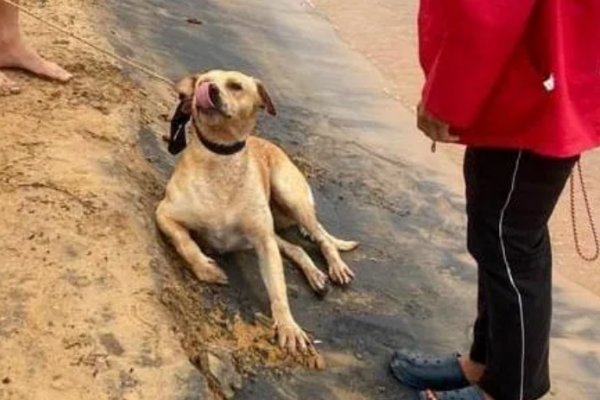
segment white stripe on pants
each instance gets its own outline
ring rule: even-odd
[[[520,391],[519,400],[523,400],[524,396],[525,358],[525,327],[523,303],[521,294],[514,280],[507,254],[504,239],[504,221],[506,212],[509,206],[515,189],[522,153],[520,150],[516,159],[512,177],[510,189],[505,203],[501,211],[499,221],[499,238],[503,260],[505,265],[508,277],[511,285],[514,290],[518,300],[520,319],[522,347],[521,349],[520,382]]]

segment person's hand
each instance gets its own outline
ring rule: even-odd
[[[458,141],[459,137],[450,133],[450,128],[448,124],[440,120],[425,110],[422,104],[418,104],[418,112],[417,125],[419,129],[435,143],[436,142],[452,143]]]

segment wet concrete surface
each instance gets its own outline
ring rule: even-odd
[[[244,385],[236,399],[410,399],[413,394],[399,387],[387,371],[387,363],[392,350],[401,346],[445,353],[467,348],[474,301],[475,270],[465,262],[463,205],[460,196],[440,183],[443,179],[457,180],[456,175],[446,173],[451,164],[427,154],[428,145],[414,132],[413,115],[384,94],[385,80],[365,59],[348,49],[327,23],[306,5],[296,1],[208,1],[124,0],[111,3],[117,28],[112,41],[123,54],[157,65],[160,71],[174,78],[189,72],[214,68],[238,69],[261,78],[269,88],[279,110],[279,117],[262,119],[260,130],[264,136],[278,143],[301,162],[310,175],[322,222],[338,235],[363,243],[356,252],[343,256],[357,273],[357,279],[348,289],[334,288],[326,299],[319,302],[301,276],[291,265],[286,271],[293,312],[299,323],[323,343],[318,346],[328,361],[329,369],[319,372],[297,369],[280,377],[266,370]],[[246,253],[224,258],[232,286],[220,290],[235,309],[250,318],[257,310],[268,314],[268,303],[254,257]],[[166,154],[159,132],[141,132],[142,146],[166,181],[175,160]],[[188,17],[200,18],[202,25],[187,24]],[[319,256],[313,247],[312,256]]]

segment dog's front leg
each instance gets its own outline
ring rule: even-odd
[[[307,335],[298,325],[295,321],[291,313],[286,288],[282,257],[279,250],[274,233],[257,241],[255,245],[257,253],[259,259],[260,271],[269,295],[273,317],[275,321],[277,330],[279,344],[281,348],[286,348],[293,354],[298,349],[304,352],[311,347],[311,342]]]
[[[187,262],[191,270],[200,281],[211,283],[223,284],[227,284],[228,280],[226,275],[218,266],[215,261],[205,255],[191,237],[187,229],[175,220],[169,217],[162,207],[159,207],[156,214],[157,219],[157,223],[161,231],[172,241],[178,252]]]

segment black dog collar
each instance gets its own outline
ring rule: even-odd
[[[169,145],[168,146],[168,150],[171,154],[175,155],[184,150],[187,145],[185,131],[186,133],[186,127],[191,118],[190,114],[184,112],[184,101],[181,101],[179,104],[171,121]],[[209,151],[219,155],[233,155],[243,150],[246,145],[246,141],[242,141],[231,144],[223,144],[215,143],[205,138],[200,131],[196,129],[199,140]]]
[[[226,145],[213,142],[210,141],[203,136],[200,131],[197,130],[199,140],[208,150],[219,155],[232,155],[237,153],[243,150],[246,145],[246,141],[235,142],[235,143]]]

